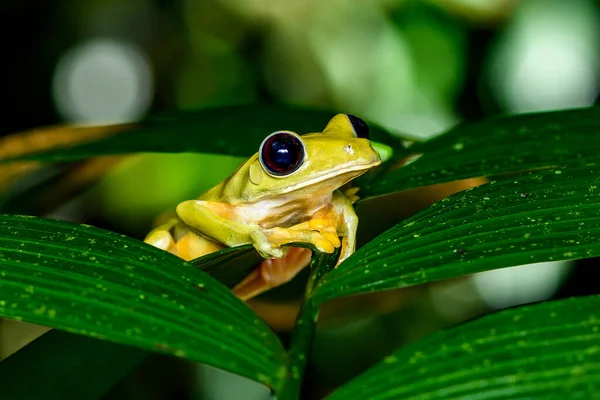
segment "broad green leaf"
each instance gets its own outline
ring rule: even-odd
[[[223,249],[223,250],[208,254],[191,261],[191,263],[218,280],[230,288],[232,288],[250,273],[263,259],[254,249],[252,245],[245,245],[236,247]]]
[[[54,330],[53,329],[0,363],[0,384],[3,398],[12,399],[42,399],[46,400],[72,398],[75,393],[78,400],[98,399],[135,368],[148,356],[148,352],[136,348]]]
[[[113,135],[70,146],[64,143],[62,147],[47,149],[41,152],[27,153],[20,156],[0,157],[0,163],[15,160],[67,161],[103,155],[143,152],[190,152],[224,154],[238,156],[249,156],[257,152],[261,141],[270,133],[282,129],[305,133],[322,130],[335,112],[320,110],[296,108],[279,105],[245,105],[210,109],[179,111],[150,117],[138,123],[127,124],[111,129],[115,131]],[[371,139],[390,146],[397,152],[405,151],[399,139],[392,137],[379,127],[371,126]]]
[[[348,295],[409,286],[498,268],[545,261],[568,260],[600,256],[600,168],[593,165],[526,173],[490,183],[448,197],[390,229],[361,248],[337,268],[324,277],[314,293],[319,302]]]
[[[272,388],[280,385],[287,356],[277,338],[262,320],[224,286],[193,266],[170,254],[131,238],[90,226],[33,217],[0,215],[0,316],[49,326],[67,331],[205,363],[259,381]]]
[[[313,257],[311,263],[311,275],[307,287],[308,294],[316,289],[321,279],[334,269],[340,255],[341,248],[337,248],[333,253],[329,254],[319,252],[313,249]]]
[[[414,162],[381,176],[361,190],[362,196],[374,196],[416,187],[480,176],[491,176],[552,166],[561,166],[600,161],[600,135],[596,134],[600,127],[600,106],[591,108],[518,115],[485,119],[479,122],[459,126],[440,136],[422,144],[416,144],[409,149],[416,154],[424,154]]]
[[[378,400],[391,399],[415,400],[446,399],[557,399],[596,399],[600,390],[600,295],[544,303],[502,311],[416,341],[387,357],[380,363],[334,392],[327,400],[360,399]]]

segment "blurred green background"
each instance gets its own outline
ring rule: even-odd
[[[516,113],[586,106],[597,103],[600,74],[600,7],[594,0],[373,0],[367,1],[345,0],[57,0],[50,2],[6,2],[1,17],[5,104],[0,135],[55,123],[104,124],[135,120],[153,112],[253,103],[283,103],[324,108],[357,114],[407,138],[426,139],[460,122],[501,113]],[[318,335],[309,384],[313,398],[357,374],[395,348],[426,333],[494,309],[556,296],[591,292],[589,279],[595,260],[583,260],[573,274],[568,263],[503,269],[448,283],[396,293],[371,303],[379,312],[350,316],[341,324],[325,325]],[[91,220],[98,225],[140,237],[150,228],[153,217],[184,199],[193,198],[228,175],[241,162],[237,158],[202,155],[145,154],[127,158],[89,192],[55,213],[59,218]],[[252,398],[243,382],[201,367],[197,392],[204,398]],[[220,133],[199,130],[197,134],[213,141]]]

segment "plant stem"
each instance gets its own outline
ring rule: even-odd
[[[308,281],[303,304],[299,312],[294,329],[292,333],[290,347],[288,353],[288,369],[287,376],[280,394],[277,398],[280,400],[296,400],[300,399],[302,380],[312,346],[317,324],[319,310],[319,306],[311,299],[311,294],[319,279],[335,265],[339,255],[337,251],[333,254],[324,254],[315,252],[311,265],[311,273]]]
[[[288,355],[289,359],[288,372],[280,398],[282,400],[298,400],[300,395],[302,380],[312,345],[318,317],[318,307],[315,307],[312,301],[309,299],[304,302],[299,313],[292,336]]]

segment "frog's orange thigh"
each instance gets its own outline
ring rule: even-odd
[[[309,249],[295,247],[291,249],[286,257],[277,259],[268,259],[263,261],[260,265],[262,278],[268,283],[273,285],[273,287],[286,283],[292,279],[305,267],[310,263],[312,253]]]
[[[234,293],[242,300],[246,300],[256,296],[270,289],[281,285],[288,282],[310,263],[312,254],[311,250],[303,248],[291,248],[287,256],[281,258],[264,260],[257,268],[233,289]]]
[[[176,255],[185,260],[188,261],[222,249],[225,247],[220,244],[205,238],[191,231],[188,232],[179,239],[175,245],[176,251]]]

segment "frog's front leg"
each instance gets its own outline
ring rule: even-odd
[[[178,216],[183,222],[194,230],[216,241],[231,247],[247,244],[253,244],[257,251],[266,259],[285,257],[289,249],[281,247],[290,243],[304,243],[311,244],[321,251],[329,253],[334,251],[334,245],[316,230],[294,230],[279,227],[265,228],[257,224],[240,222],[234,207],[226,203],[198,200],[190,200],[179,204],[176,211]]]
[[[358,222],[358,218],[355,212],[350,199],[345,195],[336,190],[333,195],[330,205],[318,211],[310,220],[289,228],[293,230],[316,230],[329,240],[336,248],[341,246],[340,256],[337,265],[354,253],[356,245],[356,238]],[[341,236],[341,243],[339,239]]]
[[[358,218],[352,205],[351,201],[345,195],[338,191],[333,194],[332,204],[334,211],[338,218],[337,223],[337,233],[342,239],[340,256],[336,265],[337,266],[355,252],[356,244],[356,238],[358,223]]]
[[[269,240],[281,244],[287,244],[294,243],[293,235],[289,232],[305,232],[313,230],[318,232],[332,244],[330,253],[336,248],[341,246],[341,253],[336,265],[337,266],[354,252],[355,248],[358,219],[350,202],[347,197],[335,191],[331,204],[315,213],[310,220],[283,230],[274,231],[268,236]],[[304,248],[292,248],[286,257],[264,261],[248,276],[233,289],[234,293],[239,297],[245,300],[254,297],[263,292],[286,283],[292,279],[304,268],[310,263],[312,252]]]

